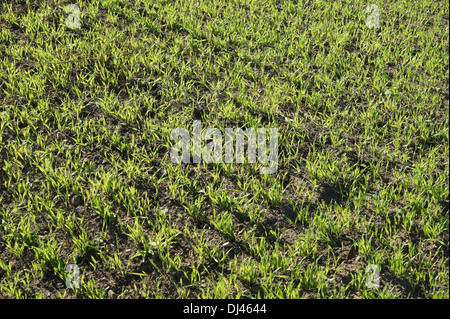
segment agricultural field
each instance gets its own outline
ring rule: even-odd
[[[20,0],[0,3],[0,298],[97,298],[152,299],[261,298],[270,299],[449,298],[449,1],[388,1],[188,0]],[[246,133],[244,162],[203,159],[198,163],[193,150],[187,162],[175,161],[175,130],[189,132],[189,151],[195,148],[196,123],[201,123],[202,150],[214,151],[205,130],[214,129],[225,139],[225,129],[267,131],[278,143],[258,153],[257,162],[247,155],[256,142]],[[275,169],[268,173],[262,173],[273,150]]]

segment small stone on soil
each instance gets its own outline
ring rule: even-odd
[[[76,208],[76,207],[84,205],[83,204],[83,199],[78,195],[76,195],[72,197],[71,201],[72,205]]]

